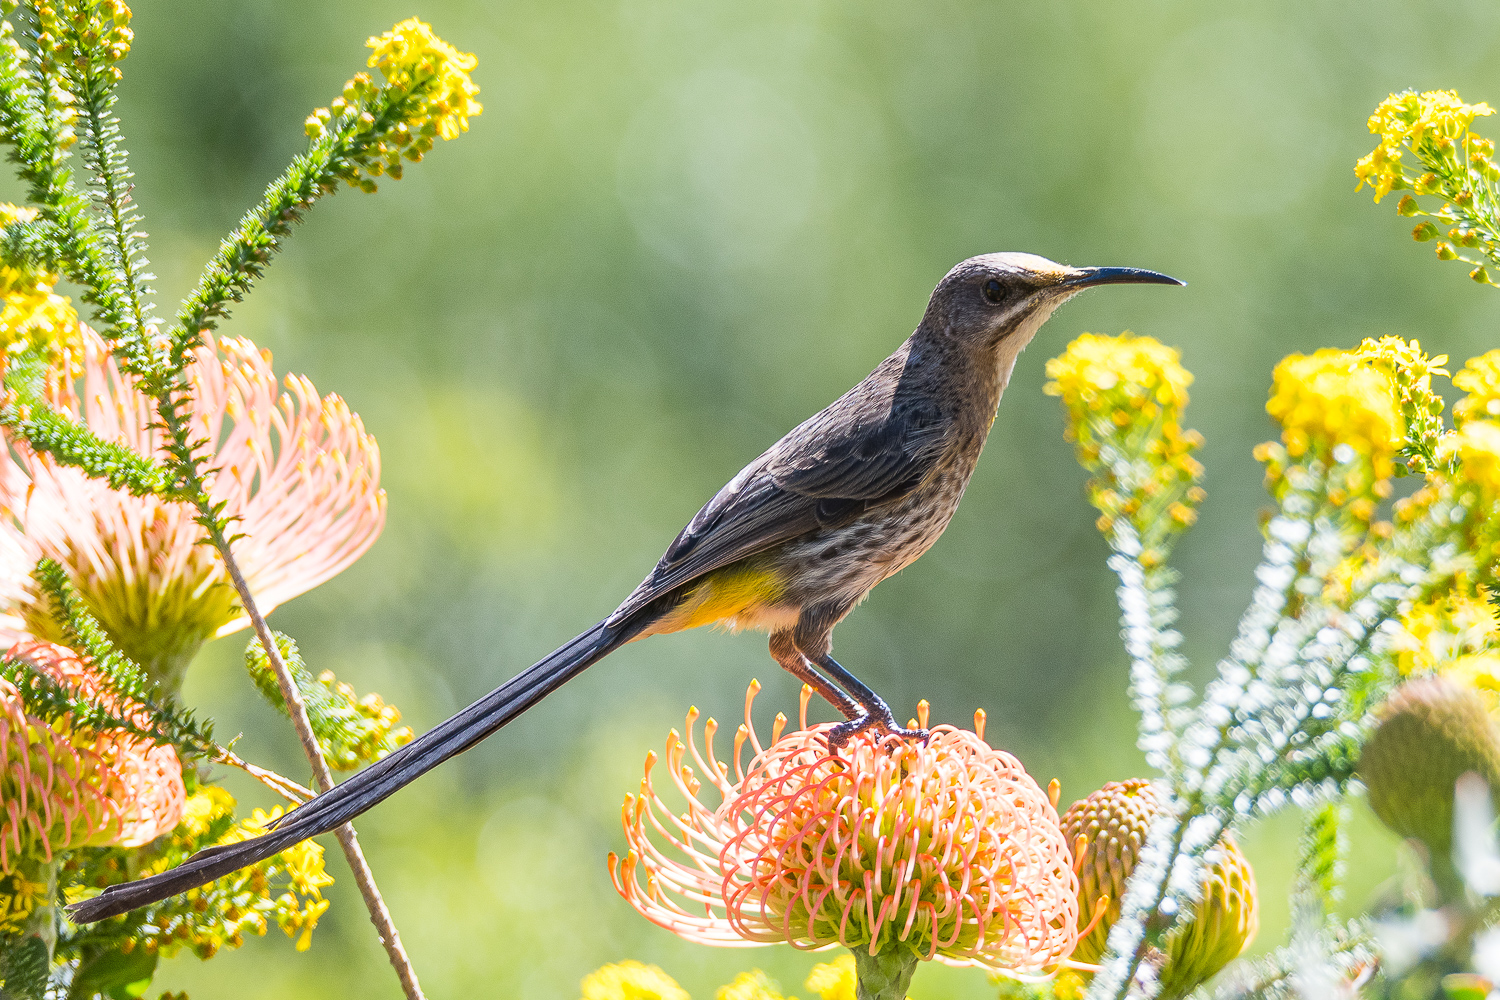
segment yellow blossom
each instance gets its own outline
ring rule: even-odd
[[[1465,366],[1452,380],[1455,386],[1466,391],[1467,395],[1454,406],[1454,417],[1458,423],[1481,418],[1500,419],[1500,348],[1468,361]]]
[[[1489,650],[1458,657],[1443,665],[1440,671],[1443,675],[1451,678],[1478,692],[1492,716],[1500,715],[1500,650]]]
[[[121,75],[115,64],[127,56],[133,42],[133,31],[128,27],[133,13],[123,0],[105,0],[88,3],[58,3],[45,1],[34,4],[38,22],[38,50],[43,60],[61,68],[66,78],[91,63],[96,55],[102,55],[114,80],[119,80]],[[74,76],[70,82],[75,88],[80,79]]]
[[[1462,478],[1479,486],[1485,496],[1492,502],[1500,501],[1500,422],[1485,420],[1469,420],[1453,437],[1453,447],[1461,464],[1459,473]]]
[[[775,983],[760,970],[742,973],[731,983],[716,991],[714,1000],[786,1000],[777,988]]]
[[[1430,471],[1440,440],[1446,429],[1441,415],[1445,402],[1431,387],[1432,377],[1449,375],[1444,366],[1448,359],[1446,355],[1430,357],[1423,352],[1418,341],[1392,336],[1364,339],[1354,353],[1361,359],[1388,376],[1394,399],[1403,421],[1406,439],[1400,451],[1405,471],[1421,474]]]
[[[1075,443],[1080,462],[1095,475],[1089,485],[1091,502],[1101,511],[1100,529],[1110,533],[1125,518],[1149,549],[1163,544],[1169,535],[1192,524],[1204,493],[1194,485],[1204,470],[1192,453],[1203,443],[1198,432],[1183,429],[1180,422],[1193,376],[1181,365],[1179,352],[1149,337],[1137,337],[1127,333],[1114,338],[1085,333],[1071,343],[1063,355],[1048,361],[1046,393],[1061,397],[1068,419],[1068,435]]]
[[[0,299],[4,300],[0,313],[0,352],[16,352],[28,347],[42,348],[52,355],[82,343],[78,320],[69,298],[52,293],[58,278],[56,274],[33,271],[6,262],[0,265]],[[0,204],[0,228],[35,220],[37,210],[9,204]]]
[[[689,995],[659,967],[632,960],[604,966],[583,979],[581,984],[582,1000],[689,1000]]]
[[[829,963],[816,965],[809,975],[805,983],[806,988],[817,993],[819,1000],[856,1000],[856,969],[854,957],[845,953]]]
[[[1500,180],[1500,166],[1494,159],[1494,142],[1468,131],[1476,118],[1495,113],[1487,104],[1466,105],[1453,91],[1433,91],[1417,94],[1409,91],[1389,96],[1369,119],[1369,129],[1381,136],[1377,148],[1356,163],[1355,171],[1361,185],[1371,184],[1377,202],[1392,190],[1409,189],[1398,204],[1398,214],[1406,217],[1428,216],[1439,221],[1446,229],[1446,239],[1437,242],[1434,248],[1439,259],[1464,261],[1471,265],[1470,278],[1481,284],[1496,285],[1485,263],[1500,266],[1500,218],[1495,211],[1495,182]],[[1421,221],[1411,232],[1417,241],[1435,240],[1440,233],[1437,224]],[[1431,196],[1442,202],[1431,211],[1424,209],[1418,199]],[[1417,161],[1409,168],[1403,157],[1408,152]],[[1479,255],[1466,255],[1460,248],[1479,251]]]
[[[1361,184],[1370,183],[1374,189],[1377,202],[1402,180],[1400,164],[1402,146],[1415,149],[1424,141],[1433,144],[1455,139],[1467,131],[1475,118],[1495,114],[1487,104],[1467,105],[1452,91],[1432,91],[1419,94],[1406,91],[1391,95],[1379,105],[1367,122],[1369,131],[1382,137],[1376,149],[1358,162],[1355,172]]]
[[[1058,1000],[1084,1000],[1088,984],[1082,974],[1075,970],[1065,969],[1057,976],[1053,983],[1053,996]]]
[[[299,951],[310,947],[312,931],[330,904],[320,891],[334,880],[324,871],[322,847],[306,840],[257,865],[230,874],[163,905],[142,930],[142,941],[167,957],[186,944],[201,958],[209,957],[224,945],[239,947],[246,932],[264,936],[271,920],[291,938]],[[200,786],[187,800],[181,821],[171,835],[170,852],[147,867],[148,874],[168,869],[193,852],[209,846],[236,843],[264,833],[282,812],[279,807],[268,812],[259,809],[215,840],[211,838],[232,816],[236,801],[227,791],[216,786]],[[278,881],[282,887],[278,895],[272,887]]]
[[[39,210],[35,208],[18,206],[11,203],[0,203],[0,228],[5,228],[20,222],[33,222],[39,214]]]
[[[77,315],[71,305],[70,298],[53,294],[51,282],[39,282],[27,291],[7,291],[4,295],[4,307],[0,314],[0,350],[11,352],[30,346],[53,352],[76,346],[81,340]],[[9,284],[19,276],[14,268],[0,267],[0,283]]]
[[[332,884],[334,880],[324,870],[322,846],[311,840],[304,840],[282,852],[278,858],[297,892],[304,895],[318,896],[322,887]],[[258,808],[253,811],[250,819],[243,822],[238,830],[225,837],[220,843],[231,843],[262,835],[270,830],[271,826],[283,813],[282,807],[275,807],[269,813]]]
[[[419,162],[437,139],[452,139],[467,130],[470,117],[480,114],[483,108],[475,98],[479,89],[468,74],[478,64],[475,55],[462,53],[434,34],[428,24],[412,17],[382,35],[369,38],[367,44],[373,51],[367,64],[382,73],[385,83],[378,86],[370,73],[360,72],[347,82],[341,95],[328,107],[318,109],[304,121],[305,133],[316,142],[325,141],[331,132],[361,138],[341,174],[348,183],[370,193],[376,190],[376,176],[402,177],[403,161]]]
[[[1063,355],[1048,362],[1046,372],[1051,381],[1043,389],[1048,394],[1062,397],[1070,410],[1088,410],[1109,401],[1107,395],[1117,390],[1134,399],[1180,409],[1188,404],[1187,389],[1193,377],[1180,363],[1180,352],[1149,337],[1135,337],[1127,333],[1112,337],[1085,333],[1071,343]]]
[[[1416,604],[1400,619],[1401,628],[1393,643],[1397,665],[1403,675],[1444,670],[1453,661],[1485,650],[1500,639],[1500,626],[1486,590],[1482,587],[1471,590],[1459,588],[1432,600]]]
[[[1493,115],[1495,110],[1485,103],[1470,105],[1463,102],[1455,91],[1431,91],[1420,93],[1406,91],[1399,94],[1393,94],[1380,104],[1368,120],[1369,132],[1381,135],[1381,146],[1394,150],[1404,144],[1414,145],[1425,139],[1433,141],[1457,138],[1467,131],[1476,117]]]
[[[1310,451],[1344,461],[1332,454],[1340,444],[1371,460],[1377,476],[1384,478],[1392,472],[1394,455],[1404,439],[1403,422],[1394,402],[1390,376],[1369,366],[1357,354],[1327,349],[1308,355],[1289,355],[1276,366],[1267,412],[1283,426],[1282,439],[1290,456],[1297,459]]]
[[[184,835],[194,841],[207,835],[211,824],[223,816],[231,813],[235,805],[234,797],[220,786],[206,785],[200,787],[186,799],[181,822]]]
[[[48,889],[46,882],[29,880],[21,871],[0,872],[0,936],[15,934],[24,930],[37,906],[46,902]]]
[[[462,53],[434,34],[430,26],[416,18],[409,18],[382,35],[370,38],[366,44],[374,51],[367,62],[370,67],[380,69],[390,86],[414,92],[424,91],[422,120],[413,123],[447,140],[467,130],[469,117],[481,114],[482,106],[474,99],[479,89],[468,75],[478,63],[475,55]]]

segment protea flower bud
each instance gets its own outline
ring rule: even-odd
[[[1492,789],[1500,788],[1500,735],[1478,692],[1445,677],[1431,676],[1411,680],[1395,690],[1378,712],[1381,721],[1362,751],[1358,773],[1368,788],[1371,809],[1391,829],[1402,836],[1422,840],[1431,854],[1434,878],[1447,889],[1456,885],[1449,858],[1452,849],[1454,789],[1458,778],[1471,770],[1483,777]]]
[[[1127,880],[1134,868],[1149,829],[1161,805],[1155,787],[1143,778],[1110,783],[1086,798],[1074,803],[1061,818],[1062,829],[1075,850],[1082,841],[1082,856],[1079,868],[1079,916],[1081,929],[1094,917],[1098,902],[1107,896],[1109,901],[1102,918],[1088,932],[1081,935],[1072,956],[1075,961],[1096,962],[1104,953],[1109,929],[1118,918]],[[1258,928],[1258,903],[1253,870],[1233,840],[1225,835],[1209,856],[1202,894],[1190,921],[1174,929],[1166,939],[1167,960],[1161,972],[1162,998],[1184,996],[1237,957],[1253,939]]]

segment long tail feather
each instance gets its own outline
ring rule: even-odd
[[[107,888],[102,894],[67,907],[70,919],[77,924],[94,922],[176,895],[272,856],[305,839],[335,829],[369,809],[421,775],[486,738],[546,696],[640,632],[645,622],[628,620],[614,626],[596,625],[427,733],[339,785],[286,814],[274,828],[258,838],[202,850],[176,868],[148,878]]]

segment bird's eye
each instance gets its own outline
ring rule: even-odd
[[[983,283],[982,290],[982,294],[986,301],[993,305],[999,305],[1003,301],[1005,296],[1003,287],[999,280],[994,278],[990,278]]]

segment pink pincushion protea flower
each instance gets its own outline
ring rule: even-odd
[[[902,946],[915,958],[1027,973],[1056,967],[1071,954],[1077,934],[1077,880],[1053,801],[1008,753],[992,749],[982,739],[983,713],[976,714],[976,732],[938,725],[925,744],[860,734],[836,758],[828,754],[825,734],[832,724],[806,726],[807,690],[803,691],[800,729],[784,734],[785,716],[777,716],[770,746],[761,746],[748,719],[758,685],[752,685],[746,703],[746,723],[735,736],[734,772],[713,757],[714,720],[703,727],[708,757],[700,755],[693,734],[698,712],[688,713],[688,746],[673,731],[666,746],[668,771],[689,805],[686,813],[674,817],[651,786],[655,754],[649,756],[640,795],[626,798],[622,820],[631,849],[623,860],[610,855],[614,886],[643,916],[689,940],[726,947],[785,941],[803,950],[842,945],[872,956]],[[700,772],[721,796],[714,809],[699,800]],[[741,749],[748,740],[755,753],[747,769],[740,769]],[[916,724],[927,726],[925,702]]]
[[[51,725],[25,712],[18,690],[8,682],[0,680],[0,831],[0,872],[9,871],[21,855],[50,858],[53,852],[88,845],[140,846],[173,829],[181,819],[186,798],[180,761],[174,749],[119,732],[73,734],[64,724]],[[0,629],[0,640],[8,649],[7,658],[24,660],[56,682],[95,699],[112,702],[86,663],[70,650]],[[111,706],[128,716],[137,714],[127,706]]]
[[[379,454],[375,441],[339,396],[320,397],[308,379],[289,375],[283,392],[271,367],[271,356],[245,339],[208,340],[188,369],[193,401],[186,414],[210,469],[209,492],[234,520],[234,553],[263,612],[337,575],[373,544],[385,521],[385,494],[378,488]],[[160,683],[175,691],[190,658],[207,638],[229,634],[248,625],[215,550],[199,542],[203,535],[188,504],[131,496],[29,450],[22,440],[6,440],[12,454],[0,458],[0,589],[7,589],[35,633],[55,638],[47,609],[24,582],[37,558],[48,555],[66,567],[85,601],[114,639]],[[81,389],[65,378],[54,382],[50,401],[61,412],[86,422],[97,435],[147,455],[160,454],[153,405],[119,370],[100,338],[85,326]]]

